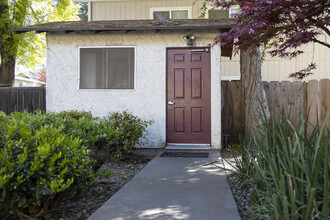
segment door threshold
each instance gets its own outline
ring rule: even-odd
[[[206,150],[211,150],[211,145],[209,144],[185,144],[177,143],[179,144],[173,143],[168,143],[165,149],[168,150],[199,150],[197,151]]]

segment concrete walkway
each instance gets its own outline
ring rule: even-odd
[[[217,161],[215,158],[173,158],[155,157],[147,166],[93,214],[89,218],[89,220],[108,220],[113,219],[118,220],[135,219],[181,219],[204,220],[231,220],[240,219],[235,202],[224,171],[209,163]],[[216,165],[221,165],[218,161]]]

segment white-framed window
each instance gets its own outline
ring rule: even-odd
[[[78,13],[79,20],[84,21],[91,21],[92,17],[91,16],[92,9],[91,11],[92,5],[92,4],[91,0],[73,0],[73,2],[79,5],[80,5],[80,9]]]
[[[123,46],[119,47],[79,47],[79,78],[78,76],[79,89],[134,89],[135,73],[135,67],[136,63],[135,56],[136,47],[126,47]]]
[[[239,6],[234,6],[229,9],[222,9],[214,8],[210,6],[207,6],[206,12],[205,14],[205,18],[210,19],[230,18],[234,18],[235,15],[241,12]]]
[[[149,18],[155,20],[175,19],[191,19],[192,17],[192,7],[190,6],[186,6],[188,7],[153,7],[149,9]]]

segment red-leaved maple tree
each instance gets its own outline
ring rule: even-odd
[[[218,36],[217,41],[221,41],[222,46],[234,43],[235,51],[244,51],[250,48],[264,46],[272,56],[277,56],[285,58],[292,58],[304,52],[299,47],[311,42],[320,44],[330,49],[330,43],[325,39],[330,37],[330,0],[211,0],[214,4],[216,8],[220,8],[227,9],[235,5],[239,5],[242,11],[234,17],[238,22],[229,32],[223,33]],[[316,68],[316,64],[312,62],[308,67],[298,72],[290,74],[290,77],[301,79],[311,74],[311,71]]]

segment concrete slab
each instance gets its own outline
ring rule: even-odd
[[[235,202],[224,171],[214,166],[212,162],[221,163],[213,158],[202,159],[196,158],[171,158],[155,157],[146,167],[93,214],[89,218],[89,220],[107,220],[112,219],[116,220],[137,219],[181,219],[204,220],[231,220],[240,219]]]

